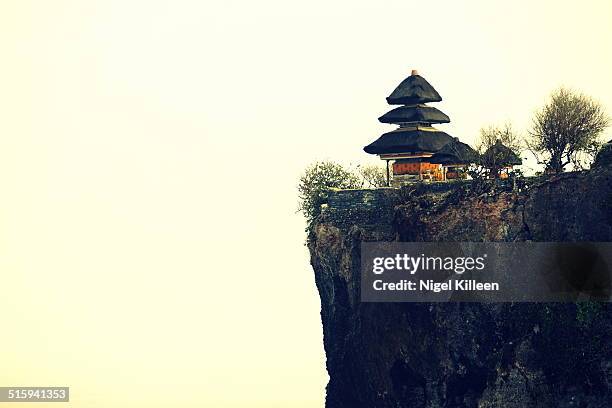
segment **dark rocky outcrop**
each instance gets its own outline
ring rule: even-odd
[[[612,139],[602,146],[602,147],[598,153],[595,161],[594,166],[599,168],[608,167],[612,166]]]
[[[532,304],[520,303],[481,304],[467,303],[361,303],[359,297],[360,275],[360,242],[365,241],[612,241],[612,169],[608,166],[599,166],[592,171],[563,174],[552,178],[508,183],[461,182],[397,189],[339,191],[331,194],[327,207],[312,226],[308,246],[322,305],[321,311],[329,380],[326,404],[327,408],[420,407],[612,407],[612,321],[610,305],[601,303]]]

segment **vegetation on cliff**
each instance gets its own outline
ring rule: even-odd
[[[560,88],[552,93],[550,101],[535,114],[526,144],[536,156],[539,162],[546,165],[546,169],[553,173],[559,173],[564,171],[566,166],[571,164],[577,169],[587,168],[593,161],[602,143],[599,137],[609,124],[609,119],[600,103],[585,95],[564,88]]]
[[[384,169],[376,166],[359,166],[355,169],[348,168],[338,163],[330,161],[320,161],[312,164],[305,170],[298,183],[298,211],[302,212],[307,221],[308,225],[321,213],[321,207],[325,202],[330,190],[335,189],[343,189],[372,188],[381,187],[386,184],[384,172]]]

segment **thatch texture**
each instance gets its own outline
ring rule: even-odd
[[[383,123],[389,123],[398,124],[415,122],[413,123],[427,123],[431,124],[436,123],[447,123],[451,121],[448,116],[436,108],[423,105],[415,105],[411,106],[402,106],[394,109],[386,113],[377,120]]]
[[[409,153],[416,152],[427,152],[434,153],[453,140],[451,136],[444,132],[431,128],[416,127],[412,128],[400,128],[394,131],[383,134],[380,138],[364,148],[365,152],[372,154]]]
[[[478,163],[478,153],[468,145],[458,140],[458,138],[454,138],[451,142],[446,145],[431,157],[430,162],[432,163],[445,165],[462,164]]]
[[[441,96],[438,93],[426,80],[419,75],[411,75],[401,82],[388,98],[386,98],[388,103],[392,105],[412,105],[430,102],[438,102],[442,100]]]

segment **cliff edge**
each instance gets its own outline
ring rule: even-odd
[[[471,182],[440,183],[399,189],[349,190],[331,192],[325,209],[312,225],[308,245],[322,306],[321,314],[328,371],[330,379],[327,389],[326,408],[433,407],[612,407],[612,309],[608,303],[510,303],[488,304],[460,303],[360,303],[360,242],[368,241],[612,241],[612,168],[608,160],[600,160],[592,171],[567,173],[545,180],[532,179],[505,183]]]

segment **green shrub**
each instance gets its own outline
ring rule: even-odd
[[[319,161],[309,166],[301,177],[298,185],[299,201],[298,211],[302,212],[306,218],[309,225],[320,213],[321,209],[321,205],[325,203],[329,189],[334,188],[342,189],[361,188],[364,182],[355,174],[341,165],[330,161]]]

